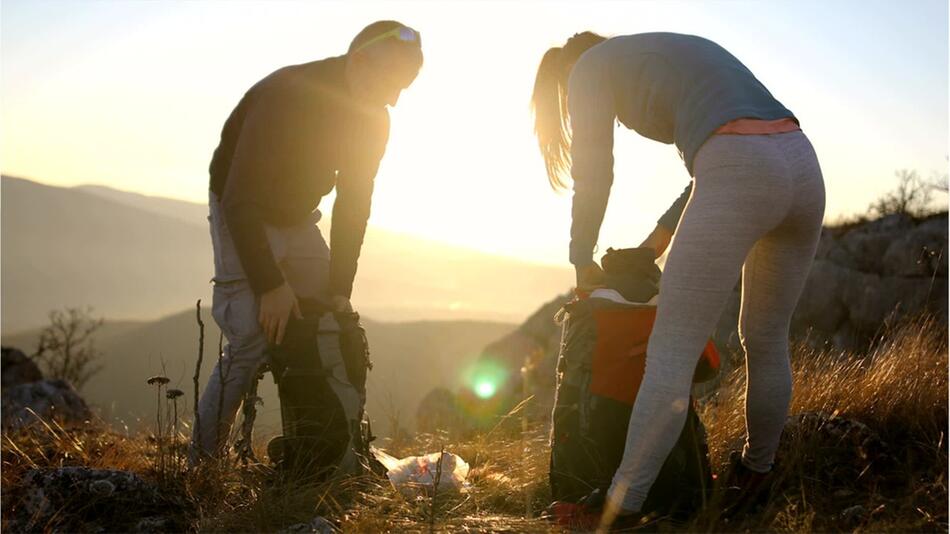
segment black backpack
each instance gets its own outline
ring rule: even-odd
[[[557,316],[562,323],[562,336],[557,367],[557,381],[551,433],[550,482],[554,501],[576,502],[596,489],[606,492],[623,455],[630,415],[643,375],[647,343],[657,309],[651,304],[620,303],[607,298],[575,298]],[[698,509],[708,496],[712,481],[705,430],[690,400],[684,428],[651,489],[642,509],[646,513],[683,517]],[[629,299],[632,293],[646,300],[655,295],[659,272],[653,273],[652,252],[641,254],[642,249],[611,250],[603,261],[608,284]],[[711,341],[700,357],[694,381],[705,381],[717,375],[720,357]]]
[[[357,313],[330,313],[302,301],[303,319],[290,319],[282,345],[271,345],[268,350],[268,364],[278,388],[283,434],[271,440],[268,445],[268,454],[280,471],[297,480],[318,482],[336,475],[358,475],[376,467],[368,447],[373,438],[365,412],[367,372],[371,367],[367,340]]]

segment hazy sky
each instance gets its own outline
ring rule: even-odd
[[[427,64],[393,111],[391,140],[378,177],[371,224],[479,249],[544,262],[566,263],[570,197],[550,192],[532,132],[528,103],[536,66],[545,49],[584,29],[611,35],[663,30],[697,34],[716,40],[740,58],[799,119],[818,150],[828,189],[828,218],[863,211],[873,199],[893,186],[895,169],[915,168],[925,175],[946,170],[948,147],[948,15],[946,1],[856,1],[502,2],[159,2],[2,0],[0,35],[3,172],[57,185],[99,183],[126,190],[205,202],[208,164],[224,120],[249,85],[279,67],[343,53],[352,35],[372,20],[394,18],[421,30]],[[620,128],[615,135],[616,180],[599,246],[635,246],[690,178],[675,150]]]

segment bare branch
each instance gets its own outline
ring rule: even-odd
[[[912,217],[920,217],[926,215],[930,210],[930,205],[934,189],[932,185],[922,179],[917,172],[912,170],[903,169],[895,172],[898,182],[897,187],[876,200],[869,206],[868,211],[872,216],[879,217],[895,214],[904,215]]]
[[[94,335],[104,324],[104,320],[91,318],[92,309],[67,308],[63,310],[54,310],[49,313],[50,324],[41,331],[37,349],[33,356],[42,366],[46,374],[53,378],[65,380],[73,384],[77,389],[81,389],[90,379],[102,369],[102,365],[93,363],[101,356],[94,343]]]

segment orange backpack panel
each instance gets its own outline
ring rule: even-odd
[[[593,315],[597,330],[596,343],[591,364],[592,370],[590,389],[592,394],[609,398],[630,405],[634,403],[644,375],[648,342],[656,316],[656,307],[651,306],[624,308],[603,308],[594,310]],[[709,371],[717,372],[720,364],[719,354],[711,339],[707,344],[698,362],[696,377],[708,375]]]

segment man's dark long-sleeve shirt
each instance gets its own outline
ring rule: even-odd
[[[330,290],[332,295],[350,296],[370,209],[374,178],[388,139],[389,117],[385,107],[368,109],[350,97],[344,79],[344,57],[335,57],[310,63],[282,68],[257,83],[243,97],[226,122],[210,166],[210,188],[218,196],[242,266],[255,293],[261,294],[279,286],[284,281],[266,237],[265,224],[279,227],[301,223],[316,209],[322,197],[336,187],[337,195],[333,208],[331,226]]]

